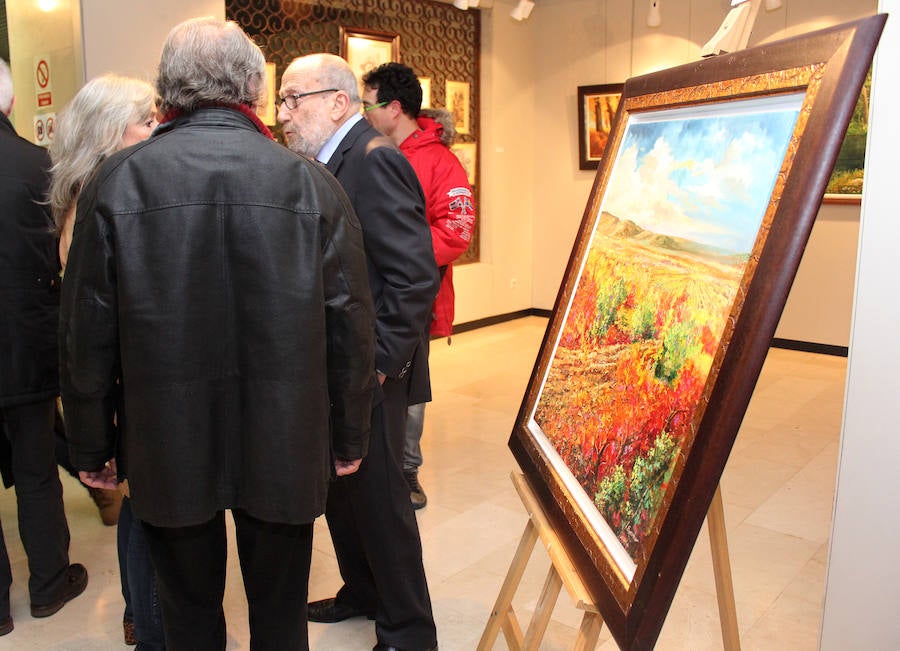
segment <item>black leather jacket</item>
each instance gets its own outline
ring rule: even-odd
[[[374,379],[374,311],[369,290],[360,225],[341,187],[322,166],[296,155],[260,134],[250,119],[232,108],[204,108],[161,126],[149,140],[111,156],[80,197],[62,295],[60,343],[62,391],[74,466],[95,471],[121,447],[136,516],[158,526],[184,526],[205,522],[225,508],[242,508],[254,517],[272,522],[305,523],[323,512],[333,454],[350,459],[363,457],[367,448]],[[122,393],[118,432],[113,419],[120,388]]]
[[[57,365],[58,359],[56,340],[59,293],[59,263],[52,219],[45,204],[50,160],[46,151],[18,136],[6,116],[0,113],[0,408],[53,398],[59,393]]]

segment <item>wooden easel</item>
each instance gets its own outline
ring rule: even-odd
[[[508,648],[514,651],[536,651],[546,630],[562,586],[565,586],[576,608],[585,611],[573,648],[577,651],[589,651],[596,647],[603,624],[602,617],[594,604],[536,497],[521,473],[513,472],[510,476],[529,515],[528,522],[478,646],[477,651],[491,651],[500,631],[504,633]],[[739,651],[740,645],[721,494],[718,486],[707,516],[724,647],[725,651]],[[524,636],[512,606],[512,601],[538,538],[542,540],[551,560],[551,565],[534,612]]]

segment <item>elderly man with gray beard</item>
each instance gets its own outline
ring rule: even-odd
[[[309,606],[310,621],[335,622],[362,615],[376,620],[377,651],[425,651],[437,648],[437,637],[423,565],[420,537],[401,466],[407,406],[430,400],[426,333],[440,280],[425,214],[424,196],[414,170],[400,151],[361,118],[357,80],[345,60],[330,54],[314,54],[294,60],[283,74],[278,118],[290,149],[322,161],[345,189],[359,217],[363,231],[371,292],[376,311],[376,368],[380,389],[376,394],[369,453],[356,475],[336,478],[329,490],[326,515],[344,584],[335,597],[313,602]]]

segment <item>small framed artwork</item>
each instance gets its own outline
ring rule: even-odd
[[[476,173],[477,147],[476,143],[456,143],[450,148],[459,160],[466,173],[469,184],[474,187],[476,185]]]
[[[265,68],[265,89],[261,96],[256,112],[261,121],[268,126],[274,126],[276,123],[276,64],[271,62],[267,62]]]
[[[431,108],[431,77],[417,77],[422,90],[422,99],[421,108]]]
[[[359,28],[341,26],[340,31],[340,56],[348,62],[358,80],[367,72],[384,63],[395,61],[400,62],[400,38],[398,34]]]
[[[653,649],[720,480],[758,378],[820,206],[842,138],[850,121],[887,16],[880,14],[835,27],[629,79],[624,87],[552,315],[508,444],[620,649]]]
[[[446,107],[452,116],[454,122],[454,126],[458,134],[466,134],[470,133],[470,84],[467,82],[446,80]]]
[[[596,170],[604,153],[623,90],[623,83],[581,86],[577,87],[578,105],[578,124],[579,170]]]
[[[868,123],[869,106],[871,91],[871,71],[870,69],[857,101],[852,118],[839,151],[832,174],[830,178],[824,199],[824,203],[860,204],[864,177],[864,168]]]

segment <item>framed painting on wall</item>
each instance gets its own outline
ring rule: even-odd
[[[476,180],[476,161],[477,147],[476,143],[456,143],[451,146],[451,150],[456,156],[460,162],[466,173],[468,182],[473,187],[477,185]]]
[[[358,80],[367,72],[384,63],[393,61],[400,62],[400,38],[398,34],[353,27],[346,27],[340,26],[340,56],[348,62]]]
[[[871,69],[861,90],[852,117],[838,154],[834,169],[830,178],[824,199],[824,203],[842,203],[859,204],[861,200],[864,172],[865,154],[868,126],[868,119],[871,90]]]
[[[261,121],[268,126],[273,126],[277,123],[276,116],[276,64],[268,61],[265,66],[265,91],[262,95],[258,106],[256,112]]]
[[[508,445],[549,517],[600,613],[621,649],[653,648],[716,489],[773,336],[825,190],[842,135],[847,126],[884,23],[884,16],[874,16],[823,31],[628,79],[548,327]]]
[[[466,134],[470,133],[470,118],[469,114],[470,98],[470,84],[467,82],[446,80],[446,108],[450,113],[453,118],[455,130],[459,134]]]
[[[623,88],[623,83],[612,84],[580,86],[577,89],[579,169],[586,170],[596,170],[603,155],[611,131]]]
[[[418,77],[419,82],[422,90],[422,99],[421,108],[431,108],[431,77]]]

